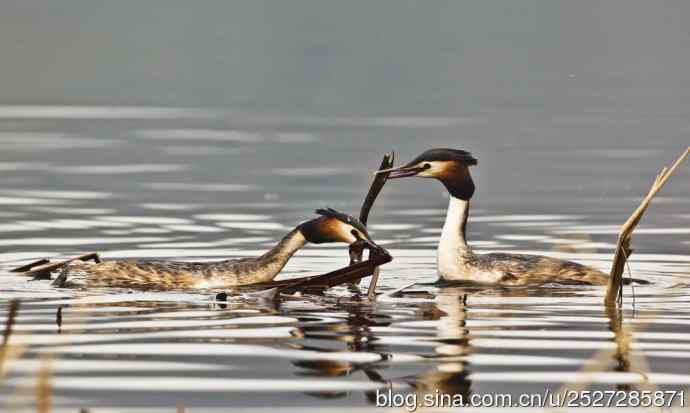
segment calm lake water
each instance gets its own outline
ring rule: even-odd
[[[400,163],[433,146],[470,150],[480,161],[473,171],[478,188],[471,213],[468,236],[476,250],[536,253],[575,260],[608,271],[618,230],[637,205],[660,168],[671,163],[690,142],[690,63],[687,2],[597,1],[453,2],[375,2],[210,2],[189,8],[186,2],[152,0],[150,11],[136,2],[28,1],[0,6],[0,235],[0,321],[5,322],[10,298],[22,300],[11,343],[24,347],[21,357],[8,361],[0,374],[0,411],[34,410],[36,381],[43,366],[48,367],[55,411],[173,410],[178,402],[195,411],[274,411],[277,405],[293,411],[376,411],[377,390],[399,394],[539,394],[579,383],[597,390],[639,389],[685,390],[686,407],[690,399],[690,166],[684,165],[656,198],[634,236],[630,273],[653,284],[625,289],[623,314],[608,314],[602,305],[603,287],[476,289],[418,285],[402,298],[383,295],[373,304],[340,287],[320,296],[286,297],[276,304],[236,296],[220,304],[211,292],[155,292],[55,289],[46,281],[30,281],[7,270],[31,260],[97,251],[105,258],[158,258],[208,260],[259,255],[318,208],[328,206],[356,214],[384,152],[395,150]],[[395,259],[382,268],[379,291],[387,294],[412,282],[436,280],[435,252],[448,197],[439,183],[412,179],[387,183],[369,219],[372,235]],[[309,245],[292,259],[279,278],[321,273],[344,266],[349,258],[343,245]],[[63,326],[55,325],[59,308]]]
[[[217,304],[213,292],[171,293],[55,289],[46,281],[29,281],[6,270],[33,259],[99,251],[106,258],[175,258],[201,260],[258,255],[318,207],[331,206],[356,213],[383,150],[396,148],[407,159],[428,144],[405,136],[448,132],[446,121],[402,119],[389,126],[383,119],[258,119],[217,111],[104,108],[0,108],[2,119],[0,167],[4,171],[0,197],[2,318],[6,316],[9,297],[23,300],[10,343],[26,345],[26,354],[9,364],[2,390],[4,406],[30,406],[42,356],[49,356],[56,407],[127,407],[171,409],[176,403],[205,408],[289,406],[347,408],[374,407],[376,390],[391,388],[399,394],[425,393],[469,394],[540,392],[583,380],[602,390],[638,385],[678,390],[690,387],[690,310],[690,284],[688,169],[680,170],[655,203],[635,236],[631,273],[654,283],[634,290],[626,288],[624,328],[634,330],[632,347],[622,353],[615,339],[616,324],[601,307],[603,288],[541,288],[479,289],[412,287],[418,293],[400,298],[384,296],[372,304],[336,287],[325,296],[289,297],[276,304],[240,298]],[[655,168],[672,160],[678,149],[638,145],[633,148],[498,147],[491,153],[478,144],[477,195],[468,232],[477,250],[534,252],[572,259],[607,270],[618,229],[648,185]],[[391,181],[384,189],[369,222],[374,238],[391,251],[395,260],[383,267],[380,290],[386,293],[411,282],[435,280],[435,246],[445,214],[446,196],[440,185],[424,180]],[[305,247],[289,264],[280,278],[324,272],[347,264],[347,248],[337,245]],[[496,194],[491,186],[501,174],[514,188]],[[600,362],[589,376],[577,374],[595,354]],[[472,140],[448,140],[446,145],[474,149]],[[62,328],[56,325],[56,310],[62,308]]]

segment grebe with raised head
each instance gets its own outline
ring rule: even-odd
[[[371,239],[366,229],[359,220],[349,215],[328,208],[315,210],[319,217],[300,224],[287,234],[271,249],[259,257],[232,259],[213,262],[195,262],[152,260],[109,260],[95,263],[76,260],[70,261],[60,268],[60,274],[53,283],[58,286],[113,287],[161,290],[209,288],[224,288],[272,281],[295,253],[309,242],[317,244],[335,242],[343,242],[351,245],[357,242],[361,243],[372,249],[380,249]],[[40,267],[30,271],[30,273],[41,273]]]
[[[441,182],[450,194],[449,204],[437,251],[437,268],[439,276],[444,280],[457,282],[461,281],[484,284],[499,285],[536,285],[549,283],[602,285],[607,283],[608,275],[594,268],[573,262],[545,256],[520,254],[499,253],[479,254],[473,252],[466,239],[466,230],[469,214],[470,201],[475,191],[475,186],[468,167],[477,165],[477,160],[468,151],[440,148],[426,151],[405,165],[400,167],[380,171],[376,173],[390,173],[388,180],[410,177],[432,178]]]

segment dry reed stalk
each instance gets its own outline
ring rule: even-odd
[[[77,260],[86,261],[92,260],[96,263],[100,263],[101,261],[99,254],[95,252],[91,252],[67,259],[55,262],[51,262],[45,259],[36,261],[10,270],[12,272],[22,272],[26,275],[30,276],[41,277],[46,275],[49,276],[51,272],[61,268],[70,263]]]
[[[44,356],[42,359],[41,366],[38,375],[36,390],[36,411],[39,413],[48,413],[51,411],[52,403],[52,371],[51,360],[49,356]]]
[[[3,348],[7,346],[9,341],[9,338],[12,332],[12,329],[16,319],[16,315],[18,311],[19,307],[19,300],[14,300],[10,301],[9,309],[7,317],[5,324],[5,329],[4,329],[2,346]]]
[[[360,210],[359,219],[363,225],[367,225],[369,213],[377,197],[385,184],[388,177],[389,173],[375,174],[368,192],[364,200]],[[375,299],[375,289],[378,281],[380,270],[377,266],[373,272],[368,289],[367,297],[371,300]],[[384,155],[378,170],[391,169],[394,165],[395,154],[392,152]],[[355,262],[361,261],[363,251],[359,250],[351,253],[351,265]]]
[[[690,152],[689,146],[670,168],[664,167],[657,176],[650,190],[638,207],[623,225],[619,234],[615,254],[610,273],[609,281],[604,302],[606,306],[622,305],[622,296],[623,274],[627,260],[631,253],[630,244],[633,232],[652,200],[680,165],[686,158]]]
[[[61,331],[62,321],[62,306],[59,306],[57,311],[56,314],[56,322],[58,329],[58,333],[62,332]]]
[[[7,366],[11,360],[20,359],[26,350],[26,346],[16,345],[9,345],[4,348],[0,350],[0,383],[7,373]]]
[[[21,357],[25,350],[23,346],[10,345],[9,341],[19,308],[19,300],[14,299],[10,303],[8,313],[3,334],[3,341],[1,346],[0,344],[0,380],[5,376],[5,367],[10,360]]]
[[[371,277],[370,284],[368,288],[367,294],[367,298],[370,300],[375,300],[376,296],[375,292],[378,280],[380,273],[380,267],[375,267]]]
[[[26,272],[37,266],[48,264],[50,261],[47,259],[44,258],[37,260],[16,268],[9,270],[11,272]]]
[[[392,257],[385,251],[381,251],[371,250],[368,259],[328,273],[301,279],[296,282],[294,280],[285,286],[277,288],[280,293],[293,293],[299,291],[306,292],[315,290],[322,291],[340,284],[358,282],[361,278],[374,274],[375,268],[391,261]]]

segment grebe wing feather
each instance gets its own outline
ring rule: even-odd
[[[607,283],[608,275],[594,268],[573,262],[545,256],[521,254],[493,253],[476,255],[476,265],[487,270],[499,271],[504,274],[499,282],[504,284],[515,285],[542,284],[551,283],[583,285],[602,285]]]

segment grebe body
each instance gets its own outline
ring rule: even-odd
[[[315,211],[321,216],[301,224],[286,235],[269,251],[258,257],[232,259],[213,262],[192,262],[153,260],[111,260],[100,262],[71,261],[63,267],[54,284],[60,286],[113,287],[159,290],[211,288],[223,288],[271,281],[276,277],[294,254],[308,243],[317,243],[342,242],[350,244],[360,241],[379,249],[371,240],[365,227],[357,219],[329,208]]]
[[[449,192],[450,199],[446,217],[437,250],[437,273],[443,280],[451,282],[465,282],[494,285],[516,286],[521,285],[538,285],[550,283],[602,285],[607,283],[608,275],[597,269],[573,262],[545,256],[502,253],[476,254],[466,241],[466,228],[469,216],[470,201],[475,191],[475,186],[469,171],[469,167],[477,164],[477,160],[468,152],[454,149],[433,149],[425,152],[404,166],[379,172],[390,172],[388,179],[411,177],[433,178],[441,182]]]

